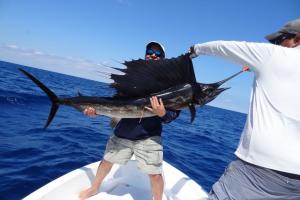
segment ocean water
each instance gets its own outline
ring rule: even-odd
[[[0,178],[0,200],[6,200],[20,199],[49,182],[73,170],[101,159],[104,152],[106,143],[112,131],[109,125],[109,118],[105,117],[89,118],[71,107],[61,106],[49,128],[45,130],[42,128],[46,122],[51,105],[46,95],[17,69],[19,65],[0,61]],[[164,125],[163,138],[165,160],[186,174],[202,186],[205,190],[209,191],[214,182],[218,180],[228,163],[235,158],[234,153],[246,118],[245,114],[208,106],[197,109],[197,115],[193,124],[189,123],[190,113],[185,109],[178,118],[170,124]],[[109,96],[113,94],[113,90],[106,84],[21,66],[33,74],[59,96],[76,96],[78,92],[85,95],[102,96]]]

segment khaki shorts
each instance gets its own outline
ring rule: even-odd
[[[162,172],[163,152],[163,148],[161,142],[161,136],[155,136],[142,140],[138,140],[134,141],[126,139],[120,138],[114,135],[112,135],[109,140],[107,144],[103,159],[104,159],[110,162],[123,165],[127,163],[131,158],[134,154],[137,161],[137,167],[143,172],[147,174],[161,174]]]

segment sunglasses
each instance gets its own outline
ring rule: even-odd
[[[162,55],[161,51],[157,50],[149,49],[146,50],[146,55],[151,55],[155,54],[156,57],[161,57]]]
[[[283,34],[272,40],[269,41],[272,43],[278,45],[280,45],[283,41],[287,39],[291,39],[295,37],[297,35],[295,34],[287,33],[283,33]]]

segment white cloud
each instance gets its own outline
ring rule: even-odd
[[[15,49],[19,49],[18,48],[16,45],[6,45],[7,48]]]
[[[35,51],[34,54],[38,55],[42,55],[45,54],[40,51]]]
[[[12,44],[5,44],[0,46],[0,60],[6,61],[18,64],[41,69],[60,73],[64,74],[97,81],[104,82],[112,82],[108,79],[110,73],[121,73],[107,66],[113,66],[108,63],[96,63],[90,60],[79,58],[75,58],[71,56],[65,57],[54,55],[48,54],[43,52],[39,50],[31,49],[27,49],[21,48],[16,45]]]

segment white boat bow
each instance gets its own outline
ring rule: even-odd
[[[98,194],[89,198],[89,200],[97,200],[101,199],[110,200],[152,200],[150,184],[148,176],[138,170],[135,160],[131,160],[125,165],[114,165],[111,171],[104,180]],[[75,170],[47,184],[24,198],[24,200],[78,200],[78,194],[83,190],[89,187],[93,181],[100,161],[99,161]],[[165,185],[163,199],[166,200],[198,200],[207,199],[207,194],[202,187],[186,175],[171,165],[164,161],[163,164],[163,174]]]

